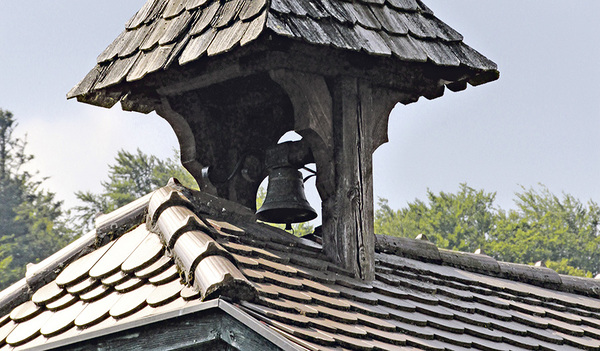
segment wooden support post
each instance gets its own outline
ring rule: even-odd
[[[359,79],[341,76],[335,82],[333,88],[333,156],[335,167],[335,193],[323,202],[323,244],[326,254],[342,264],[346,268],[354,272],[356,276],[366,280],[374,280],[374,247],[372,169],[371,139],[368,116],[364,113],[361,99]]]

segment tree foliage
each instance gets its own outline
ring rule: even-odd
[[[55,194],[42,189],[43,178],[39,180],[36,173],[32,174],[24,169],[27,164],[34,157],[25,152],[26,143],[25,139],[14,137],[13,132],[17,125],[12,113],[0,109],[0,289],[5,287],[24,276],[26,264],[38,262],[66,245],[74,236],[73,232],[67,225],[66,215],[62,209],[62,202],[55,200]]]
[[[162,160],[152,155],[148,155],[137,149],[136,154],[123,150],[118,151],[115,162],[109,166],[108,180],[102,182],[103,191],[98,194],[87,191],[79,191],[74,194],[83,204],[75,207],[76,217],[83,229],[89,229],[93,224],[93,220],[98,214],[110,212],[133,201],[142,196],[160,187],[165,186],[170,178],[175,177],[185,186],[197,189],[197,185],[193,177],[176,160],[178,155]]]
[[[594,202],[582,203],[571,195],[565,194],[560,198],[552,193],[544,186],[540,186],[540,190],[523,188],[516,196],[515,202],[516,208],[505,211],[494,206],[495,193],[489,193],[471,188],[465,184],[461,184],[457,193],[427,193],[428,201],[415,200],[405,208],[398,210],[392,210],[385,199],[379,199],[379,207],[375,216],[375,229],[377,233],[397,236],[412,237],[422,233],[440,247],[455,250],[474,252],[478,247],[498,260],[530,264],[540,260],[560,273],[584,276],[591,276],[600,272],[600,207]]]

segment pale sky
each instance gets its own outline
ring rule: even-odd
[[[498,64],[501,75],[500,80],[457,93],[447,91],[443,97],[431,101],[424,99],[407,106],[398,105],[390,115],[389,140],[374,154],[374,179],[375,197],[386,197],[396,209],[417,198],[425,198],[426,190],[455,192],[462,181],[473,187],[497,192],[497,204],[505,209],[512,207],[513,194],[522,186],[529,187],[543,182],[554,193],[568,192],[586,202],[589,198],[600,202],[600,65],[599,22],[600,2],[595,0],[565,2],[553,0],[525,1],[424,0],[439,18],[464,35],[465,42]],[[143,5],[144,0],[105,0],[101,1],[65,0],[22,2],[6,0],[0,2],[0,48],[0,108],[12,111],[19,122],[17,134],[28,134],[28,151],[36,156],[33,167],[49,178],[44,184],[69,206],[77,204],[72,194],[78,190],[100,191],[100,181],[106,179],[108,167],[121,147],[132,152],[137,148],[160,157],[171,156],[178,143],[168,124],[155,114],[146,115],[121,111],[118,104],[110,110],[66,100],[65,95],[94,65],[96,57],[124,29],[124,23]],[[314,207],[318,207],[313,194],[309,199]]]

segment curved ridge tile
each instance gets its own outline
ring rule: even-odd
[[[549,268],[543,267],[538,267],[514,263],[498,262],[502,275],[525,282],[532,282],[549,286],[553,285],[558,286],[562,284],[562,281],[558,273]]]
[[[154,226],[160,215],[165,209],[171,206],[177,205],[191,207],[191,202],[180,192],[168,186],[157,189],[155,192],[154,192],[148,203],[148,213],[150,217],[150,225]]]
[[[191,230],[198,229],[206,233],[210,233],[208,226],[193,212],[186,207],[180,206],[170,206],[163,211],[159,217],[156,226],[160,232],[163,240],[169,249],[173,248],[177,239],[184,233]]]
[[[218,255],[212,255],[201,260],[194,272],[195,274],[194,286],[201,292],[202,300],[206,299],[217,292],[221,295],[237,300],[253,300],[257,295],[256,289],[229,259]]]
[[[192,230],[181,235],[176,241],[172,251],[176,261],[186,276],[187,282],[191,283],[193,280],[193,274],[199,262],[204,258],[208,256],[217,254],[231,256],[224,248],[208,235],[202,231]]]
[[[491,257],[486,255],[454,251],[443,249],[438,249],[442,260],[445,264],[460,268],[468,268],[477,271],[497,273],[501,273],[501,268],[498,261]]]

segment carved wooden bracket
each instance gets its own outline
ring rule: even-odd
[[[156,113],[163,118],[170,124],[174,131],[178,140],[180,147],[180,157],[182,164],[194,177],[200,189],[200,190],[216,195],[216,191],[214,188],[210,188],[203,180],[201,176],[202,170],[202,166],[196,159],[196,144],[194,136],[188,123],[184,117],[172,109],[170,104],[167,98],[163,96],[161,99],[161,103],[156,108]]]

